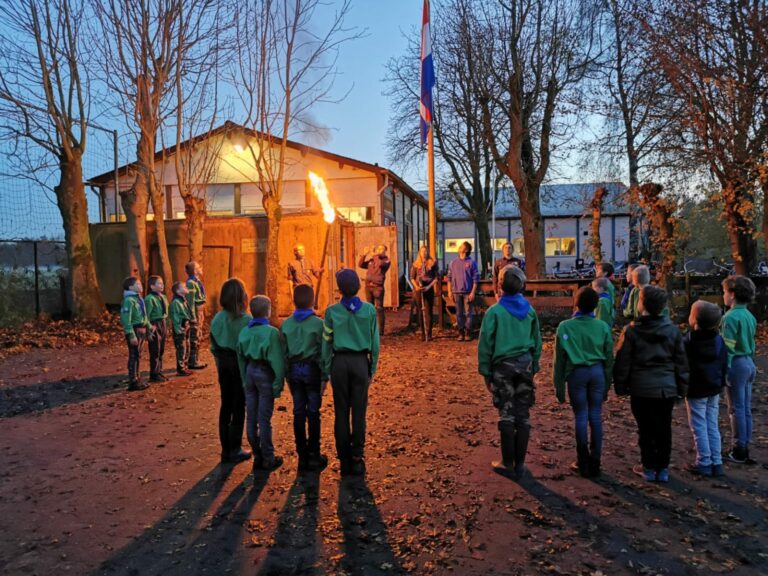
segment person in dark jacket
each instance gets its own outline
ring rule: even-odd
[[[632,411],[638,425],[639,443],[641,453],[642,467],[633,469],[647,481],[668,482],[672,437],[672,414],[676,399],[687,395],[689,380],[689,368],[682,335],[668,317],[662,315],[667,303],[667,292],[659,287],[645,286],[640,293],[638,303],[639,317],[624,329],[620,338],[614,365],[613,380],[618,395],[630,395]]]
[[[437,263],[429,255],[428,247],[424,245],[419,248],[418,256],[410,269],[410,279],[413,286],[422,341],[432,341],[432,334],[433,307],[438,281],[438,272]]]
[[[378,246],[374,249],[366,248],[357,265],[366,270],[365,292],[367,301],[376,307],[377,315],[377,320],[380,336],[384,336],[385,319],[384,308],[385,286],[386,275],[391,265],[391,261],[387,254],[387,247],[383,244]]]
[[[512,255],[513,247],[510,242],[506,242],[502,247],[502,258],[495,261],[493,271],[493,287],[497,300],[503,296],[503,292],[501,286],[500,272],[509,265],[520,267],[521,263],[520,259]]]
[[[695,475],[720,477],[724,475],[721,448],[721,437],[718,424],[720,394],[725,385],[728,368],[728,357],[726,345],[718,330],[722,315],[719,307],[712,303],[700,300],[693,304],[689,318],[690,331],[687,336],[685,344],[690,370],[690,384],[686,401],[689,425],[693,434],[696,453],[696,462],[687,469]]]

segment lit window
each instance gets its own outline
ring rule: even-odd
[[[352,223],[373,224],[373,208],[369,206],[362,207],[336,207],[339,214]]]
[[[524,242],[523,238],[514,238],[512,242],[513,248],[513,255],[520,256],[524,256],[525,254]]]
[[[573,237],[566,237],[562,238],[546,238],[546,256],[576,256],[576,239]]]
[[[456,239],[445,239],[445,253],[458,253],[460,247],[462,243],[467,242],[472,245],[474,239],[468,238],[460,238]]]

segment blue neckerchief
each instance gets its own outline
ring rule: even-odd
[[[298,322],[302,322],[308,318],[315,315],[314,310],[310,309],[296,309],[293,314],[293,316]]]
[[[524,298],[522,294],[518,293],[514,295],[509,295],[505,294],[500,298],[498,302],[502,307],[519,320],[523,320],[527,316],[531,306],[529,302]]]
[[[248,323],[248,327],[250,328],[258,325],[260,326],[269,325],[269,318],[264,318],[258,317],[260,318],[254,318]]]
[[[190,275],[189,277],[188,275],[188,280],[190,280],[194,282],[198,287],[200,291],[201,296],[205,301],[206,297],[205,289],[203,283],[203,282],[194,275]]]
[[[166,304],[164,299],[161,294],[153,291],[150,293],[158,297],[160,301],[163,315],[165,315],[167,311],[166,308]]]
[[[345,308],[354,314],[360,310],[362,306],[362,302],[358,296],[346,297],[346,296],[341,298],[340,302]]]
[[[576,311],[573,315],[574,318],[581,317],[588,317],[595,318],[595,314],[594,312],[588,313],[584,313],[580,311]]]
[[[621,308],[626,308],[629,298],[634,287],[632,283],[628,283],[628,284],[620,304]]]
[[[125,290],[123,295],[126,297],[135,297],[138,301],[142,315],[142,316],[146,316],[146,312],[144,299],[140,296],[137,292],[129,290]]]
[[[602,292],[604,293],[600,293],[599,298],[602,298],[612,300],[610,293],[606,292]]]

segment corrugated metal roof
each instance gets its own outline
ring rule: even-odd
[[[619,182],[605,182],[600,183],[555,184],[541,185],[540,194],[542,215],[546,217],[560,217],[569,216],[573,217],[582,215],[589,216],[591,212],[589,205],[595,190],[603,185],[608,191],[604,205],[603,215],[629,215],[629,208],[626,197],[627,186]],[[501,191],[496,204],[496,219],[520,218],[520,213],[514,188],[506,188]],[[470,218],[458,202],[444,200],[438,202],[439,217],[444,220],[461,220]],[[426,197],[427,191],[417,192]],[[440,198],[440,192],[436,194]]]

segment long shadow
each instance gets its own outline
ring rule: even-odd
[[[343,546],[344,556],[341,562],[341,567],[347,574],[366,576],[377,574],[405,574],[406,572],[389,544],[386,526],[375,503],[375,499],[363,477],[351,477],[340,479],[337,512],[342,527],[344,538]]]
[[[317,565],[318,542],[317,544],[318,509],[320,482],[320,472],[297,473],[280,514],[273,544],[270,548],[258,572],[259,576],[276,576],[284,574],[301,575],[312,575],[321,573]]]
[[[132,576],[159,575],[218,574],[223,573],[223,565],[234,562],[234,558],[241,536],[242,528],[269,479],[269,474],[255,474],[252,484],[249,476],[234,489],[221,504],[214,514],[209,509],[221,492],[233,470],[232,466],[219,465],[197,482],[168,512],[164,517],[101,565],[94,573],[104,575],[128,575]]]

